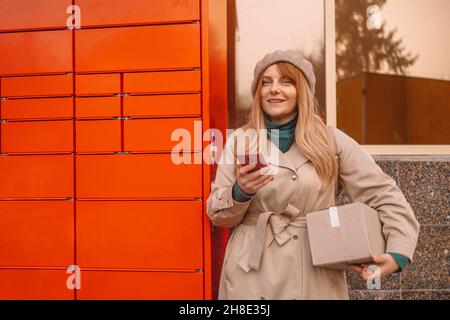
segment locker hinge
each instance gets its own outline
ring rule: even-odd
[[[6,123],[8,121],[3,119],[1,121],[0,119],[0,123]]]
[[[0,153],[0,156],[7,156],[9,154],[5,153]]]
[[[132,94],[126,93],[121,94],[123,93],[116,93],[118,94],[113,94],[113,96],[120,97],[124,97],[129,96]]]
[[[193,199],[196,201],[202,200],[202,198],[200,197],[196,198]]]
[[[131,118],[129,117],[125,116],[127,117],[114,117],[111,119],[116,120],[128,120]]]
[[[193,68],[194,71],[200,71],[200,68],[198,67]]]
[[[193,20],[192,23],[195,24],[200,24],[200,20]]]
[[[67,200],[72,201],[76,200],[75,199],[74,197],[67,197]]]
[[[113,152],[113,154],[120,155],[126,155],[131,153],[126,151],[124,152]]]
[[[195,269],[195,272],[202,273],[203,271],[203,269]]]
[[[0,97],[0,100],[8,100],[8,98],[4,97]]]

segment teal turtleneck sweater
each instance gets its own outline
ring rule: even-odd
[[[295,140],[295,131],[298,117],[296,116],[295,118],[284,124],[275,124],[266,114],[264,119],[266,127],[268,130],[268,137],[272,139],[272,141],[275,137],[279,138],[277,147],[284,153],[288,151],[294,142]],[[243,192],[239,187],[238,183],[235,182],[232,189],[232,197],[235,201],[240,202],[246,202],[251,200],[254,195],[250,195]],[[389,252],[389,253],[393,258],[400,268],[395,272],[399,272],[403,271],[410,262],[408,258],[401,254]],[[275,144],[277,144],[275,140]]]
[[[283,153],[287,152],[295,141],[295,131],[298,117],[296,115],[295,118],[284,124],[277,124],[272,121],[266,114],[264,119],[266,127],[268,131],[268,137],[273,140],[278,137],[279,141],[277,146]]]

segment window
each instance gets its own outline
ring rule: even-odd
[[[329,123],[337,126],[374,153],[391,153],[450,154],[450,61],[450,23],[447,16],[450,11],[450,1],[444,0],[325,0],[326,7],[327,61],[327,92]],[[330,85],[335,81],[335,94]]]
[[[281,1],[265,0],[229,0],[228,5],[231,13],[235,13],[234,17],[229,18],[229,22],[235,20],[235,34],[231,34],[229,29],[230,42],[235,44],[234,76],[236,80],[235,107],[231,105],[229,109],[230,118],[234,119],[229,127],[238,127],[246,123],[246,115],[251,106],[252,98],[250,89],[253,78],[253,71],[256,64],[266,54],[279,49],[290,49],[299,50],[307,58],[313,62],[317,79],[316,93],[319,103],[325,112],[325,56],[324,17],[324,2],[307,0],[285,0]],[[233,101],[233,97],[230,97],[229,101]]]

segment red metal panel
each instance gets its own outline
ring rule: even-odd
[[[201,89],[201,76],[200,71],[177,71],[175,72],[157,72],[135,73],[130,73],[124,74],[124,92],[129,93],[166,93],[189,92],[199,92]]]
[[[67,279],[70,275],[66,274],[66,270],[55,270],[11,269],[0,269],[0,299],[11,300],[74,300],[74,291],[68,289],[66,283]]]
[[[131,272],[109,271],[85,271],[82,273],[81,290],[77,290],[77,299],[85,300],[92,299],[134,299],[157,300],[198,300],[203,299],[203,273],[181,272]]]
[[[141,117],[154,117],[177,116],[183,115],[196,116],[201,114],[201,98],[200,94],[182,94],[178,95],[162,95],[140,96],[124,96],[124,116],[136,118]]]
[[[62,28],[66,27],[66,21],[69,16],[66,12],[67,7],[72,4],[72,0],[41,0],[37,1],[21,0],[2,0],[0,3],[0,31],[45,28]]]
[[[77,135],[76,144],[76,148],[77,152],[117,152],[121,151],[121,120],[96,120],[90,121],[76,121],[76,128]]]
[[[81,98],[76,98],[76,108],[75,113],[77,118],[107,118],[120,117],[121,113],[121,104],[120,97],[85,97]]]
[[[181,142],[188,147],[183,148],[184,151],[190,151],[197,147],[197,151],[202,151],[202,129],[201,118],[194,119],[190,118],[184,119],[146,119],[124,120],[124,151],[170,151]],[[197,134],[194,134],[194,123],[197,122]],[[197,137],[197,143],[194,147],[195,140]],[[174,134],[174,141],[172,141],[172,134]],[[179,138],[181,134],[183,138]]]
[[[114,0],[76,0],[74,3],[82,8],[82,18],[83,26],[116,25],[143,23],[158,23],[177,22],[199,20],[199,0],[185,0],[181,1],[177,0],[136,0],[132,1]]]
[[[74,201],[0,201],[0,266],[28,267],[32,266],[47,267],[66,267],[74,263]]]
[[[1,131],[1,136],[2,152],[9,153],[27,153],[40,152],[44,153],[55,152],[73,152],[73,122],[69,120],[65,121],[42,121],[20,122],[4,122]]]
[[[14,120],[48,119],[57,118],[72,118],[73,114],[73,98],[53,98],[43,99],[25,99],[3,100],[1,106],[1,119]]]
[[[72,72],[72,32],[69,30],[60,30],[56,31],[45,31],[10,33],[0,34],[0,75],[17,74],[32,74],[45,73],[68,72]]]
[[[198,24],[188,24],[184,25],[172,25],[99,29],[75,30],[76,44],[76,71],[95,71],[138,70],[185,68],[200,67],[200,32]]]
[[[24,97],[33,96],[37,97],[42,96],[60,96],[64,95],[68,96],[73,94],[73,90],[72,75],[50,75],[48,76],[37,76],[11,77],[3,78],[1,82],[1,92],[3,97]]]
[[[62,198],[73,197],[73,157],[70,155],[16,155],[12,156],[0,156],[0,171],[2,174],[0,186],[0,198]]]
[[[120,93],[120,74],[99,74],[95,75],[76,75],[76,95],[88,95],[107,94]]]
[[[129,154],[127,155],[78,155],[76,160],[77,166],[76,174],[77,184],[77,198],[196,198],[202,196],[201,164],[183,164],[177,165],[173,163],[170,154]]]
[[[81,269],[89,268],[164,269],[190,269],[203,269],[202,233],[202,201],[77,201],[77,262]]]

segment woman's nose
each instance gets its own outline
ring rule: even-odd
[[[279,93],[279,87],[278,83],[274,82],[273,82],[271,87],[270,89],[271,93]]]

